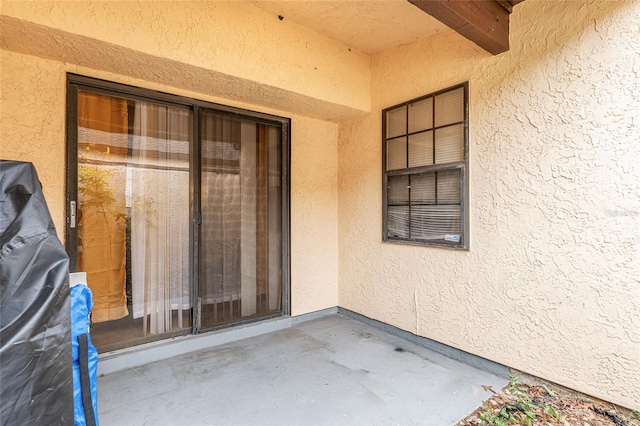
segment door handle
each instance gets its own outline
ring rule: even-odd
[[[70,222],[70,228],[72,229],[76,228],[76,201],[71,201],[70,204],[70,218],[69,216]]]

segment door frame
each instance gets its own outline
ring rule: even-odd
[[[291,119],[270,114],[248,110],[144,88],[122,84],[67,72],[66,115],[66,167],[65,210],[66,220],[65,233],[66,249],[70,259],[69,272],[77,272],[77,229],[76,225],[78,152],[78,91],[85,91],[137,101],[145,101],[172,107],[187,108],[191,110],[193,119],[192,125],[193,137],[190,146],[190,206],[189,210],[190,230],[189,258],[193,316],[191,334],[235,326],[242,324],[262,321],[276,317],[291,316],[290,231],[290,195]],[[200,229],[202,216],[201,207],[200,127],[199,118],[201,108],[278,127],[281,133],[281,230],[282,234],[281,263],[282,312],[257,318],[237,321],[206,329],[201,328],[199,288],[200,262]],[[172,337],[170,332],[161,338]]]

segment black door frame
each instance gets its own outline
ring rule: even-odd
[[[76,210],[77,204],[78,126],[78,94],[79,90],[138,101],[148,101],[167,106],[192,110],[193,138],[190,148],[190,259],[191,293],[193,309],[192,334],[289,315],[291,307],[290,275],[290,195],[291,119],[167,93],[103,80],[76,74],[67,73],[66,119],[66,144],[67,148],[66,165],[66,248],[70,258],[70,272],[77,272],[77,245]],[[199,288],[200,260],[201,191],[200,136],[199,110],[212,111],[275,126],[281,130],[281,189],[282,275],[282,312],[275,314],[234,322],[211,328],[201,329]]]

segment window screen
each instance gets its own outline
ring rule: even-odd
[[[467,109],[468,85],[465,83],[383,110],[384,183],[383,187],[384,217],[383,240],[389,241],[456,248],[468,248],[467,191],[468,145],[467,134],[468,122]]]

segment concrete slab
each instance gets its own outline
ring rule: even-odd
[[[488,385],[497,390],[507,384],[507,379],[475,368],[358,321],[338,314],[295,325],[290,328],[110,374],[99,378],[99,419],[102,425],[356,425],[397,424],[452,425],[479,406],[489,395],[481,386]]]

